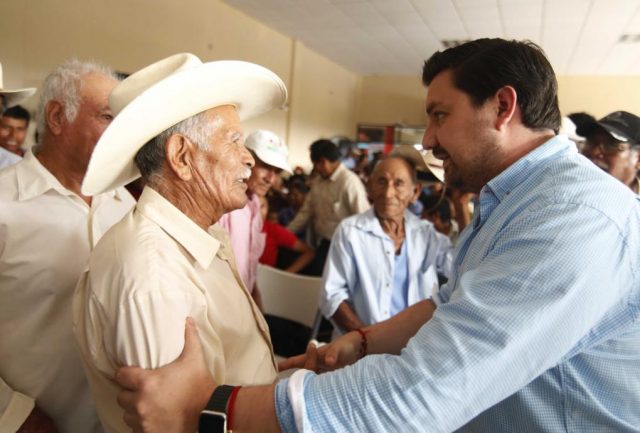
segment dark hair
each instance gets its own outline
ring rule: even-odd
[[[587,113],[583,112],[576,112],[568,115],[569,119],[575,124],[576,128],[576,134],[585,138],[590,136],[598,126],[595,117]]]
[[[334,143],[329,140],[325,139],[321,139],[312,143],[310,147],[310,157],[312,162],[315,163],[319,162],[321,158],[327,159],[332,162],[338,161],[341,156],[340,152],[338,148]]]
[[[289,183],[288,187],[290,191],[296,190],[303,194],[307,194],[309,192],[309,188],[305,183],[304,179],[296,178],[289,182]]]
[[[6,109],[2,115],[2,117],[9,117],[21,120],[25,120],[27,125],[29,124],[31,117],[29,112],[20,105],[16,105]]]
[[[423,205],[423,215],[438,215],[442,221],[450,221],[452,217],[451,212],[451,208],[450,201],[445,197],[441,195],[427,195],[422,193],[419,198],[419,199]]]
[[[503,86],[512,86],[517,94],[517,103],[521,111],[523,124],[530,129],[552,129],[557,133],[560,127],[561,119],[557,94],[557,81],[552,67],[539,46],[529,41],[510,41],[497,38],[493,39],[479,39],[433,54],[424,64],[422,80],[427,87],[439,73],[446,70],[452,70],[454,86],[469,95],[475,106],[480,106]]]

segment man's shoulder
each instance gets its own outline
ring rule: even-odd
[[[579,155],[569,155],[565,157],[556,159],[548,164],[540,171],[536,181],[529,185],[531,194],[539,197],[542,205],[547,204],[564,204],[588,207],[611,216],[620,215],[624,210],[637,206],[637,197],[631,190],[616,179]]]
[[[0,169],[12,166],[22,160],[21,157],[1,147],[0,148]]]
[[[343,219],[338,226],[343,232],[348,232],[356,230],[359,231],[371,231],[371,226],[377,224],[377,219],[374,212],[373,207],[367,210],[358,214],[352,215]]]
[[[157,257],[167,246],[175,244],[171,237],[157,225],[138,213],[134,208],[104,234],[92,252],[90,259],[90,269],[91,273],[110,271],[111,272],[118,268],[125,272],[137,272],[141,276],[150,271],[149,266],[144,265],[150,260]]]
[[[188,258],[177,242],[158,225],[139,214],[134,209],[105,233],[91,253],[89,260],[89,278],[94,296],[111,305],[118,299],[122,300],[137,293],[154,291],[158,289],[164,275],[175,274],[188,263]]]
[[[349,184],[358,182],[358,184],[362,185],[362,181],[356,173],[342,165],[342,169],[339,171],[338,175],[337,180],[342,183],[349,183]]]
[[[16,170],[16,165],[13,165],[0,169],[0,200],[5,201],[13,201],[17,200],[18,196],[18,184]]]

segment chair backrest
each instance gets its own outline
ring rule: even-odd
[[[259,288],[265,313],[300,323],[310,328],[314,328],[317,315],[322,278],[299,275],[284,271],[268,266],[259,263],[257,273],[257,287]]]

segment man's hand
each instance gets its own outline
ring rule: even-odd
[[[319,347],[312,343],[309,343],[305,354],[300,355],[289,358],[279,363],[279,370],[282,371],[293,368],[304,368],[313,371],[317,373],[337,369],[355,363],[360,355],[361,345],[361,336],[356,332],[350,332],[329,344]]]
[[[16,433],[59,433],[53,422],[38,406],[35,406],[29,415]]]
[[[182,353],[174,362],[154,370],[147,370],[137,367],[122,367],[117,371],[116,381],[123,389],[118,396],[118,403],[125,411],[124,422],[131,427],[135,433],[196,433],[200,411],[204,409],[215,387],[206,365],[195,324],[191,318],[187,318],[185,333],[185,343]]]

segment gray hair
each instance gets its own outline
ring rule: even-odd
[[[152,177],[158,175],[165,159],[165,142],[173,135],[178,134],[184,136],[192,142],[196,144],[200,150],[207,150],[209,147],[209,141],[211,136],[218,124],[217,122],[211,120],[205,111],[186,119],[170,127],[155,137],[150,140],[139,150],[135,156],[134,161],[142,176],[145,181],[150,182]]]
[[[94,62],[84,62],[74,58],[67,61],[59,66],[51,73],[46,78],[42,86],[40,98],[36,114],[37,123],[36,128],[38,134],[41,138],[47,129],[45,110],[48,103],[55,100],[61,103],[64,108],[64,116],[68,122],[73,122],[77,116],[80,103],[80,91],[82,84],[82,79],[86,74],[96,73],[106,75],[118,79],[110,68]]]

